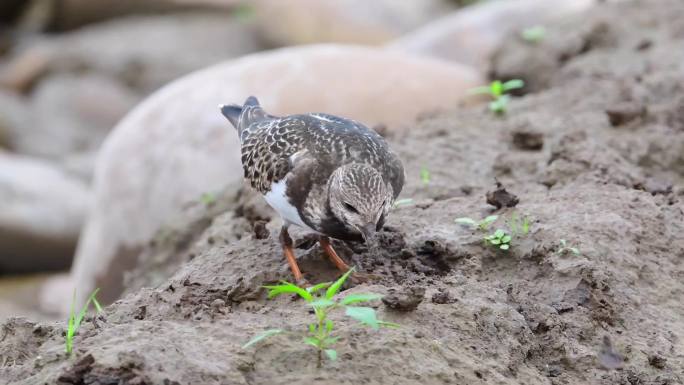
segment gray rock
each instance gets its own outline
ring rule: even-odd
[[[277,45],[295,45],[328,42],[366,44],[380,44],[386,42],[420,26],[452,9],[448,2],[443,0],[377,0],[373,1],[361,0],[261,0],[253,2],[260,32],[271,43]]]
[[[595,3],[595,0],[550,0],[546,1],[530,0],[499,0],[483,2],[461,9],[405,35],[389,44],[388,49],[429,56],[470,65],[481,69],[483,73],[487,73],[490,57],[495,50],[508,35],[519,33],[522,29],[555,20],[585,10]]]
[[[221,12],[205,13],[198,13],[158,16],[138,16],[121,19],[86,27],[64,35],[51,42],[54,56],[51,65],[52,69],[61,72],[74,72],[86,70],[105,74],[143,92],[149,92],[184,74],[230,58],[239,56],[259,50],[261,46],[252,32],[252,26],[231,18],[230,14]]]
[[[89,205],[90,195],[85,183],[72,179],[64,172],[45,162],[0,152],[0,273],[20,273],[49,270],[64,269],[70,265],[78,236]]]

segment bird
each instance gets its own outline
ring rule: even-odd
[[[288,229],[292,225],[299,226],[316,235],[324,252],[339,270],[346,272],[351,268],[333,249],[330,238],[346,241],[373,243],[403,187],[405,176],[403,164],[397,155],[377,132],[356,121],[324,113],[295,114],[281,117],[268,114],[261,106],[257,98],[250,95],[242,105],[232,104],[219,106],[221,113],[237,131],[241,147],[241,160],[245,178],[251,186],[263,195],[266,201],[284,220],[278,237],[295,282],[307,283],[297,263]]]

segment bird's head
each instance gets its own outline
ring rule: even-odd
[[[335,169],[329,181],[329,204],[334,215],[342,222],[359,233],[367,243],[372,241],[384,218],[390,210],[393,196],[391,186],[384,181],[380,173],[373,167],[363,164],[347,164]]]

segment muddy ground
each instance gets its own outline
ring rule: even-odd
[[[389,138],[407,165],[408,181],[402,196],[414,201],[396,208],[383,231],[380,248],[337,244],[338,251],[365,272],[379,275],[379,280],[349,288],[346,292],[415,293],[424,287],[423,299],[415,310],[401,311],[375,302],[380,318],[401,324],[401,328],[372,331],[340,316],[333,317],[340,327],[339,359],[316,369],[314,352],[296,337],[276,337],[252,349],[239,348],[253,335],[270,327],[303,330],[311,317],[303,303],[287,297],[267,301],[262,285],[291,277],[276,241],[278,222],[260,200],[247,192],[220,196],[189,207],[185,216],[161,231],[143,256],[143,269],[128,275],[129,293],[96,318],[88,318],[76,339],[74,357],[64,357],[63,324],[39,324],[19,318],[8,321],[0,332],[0,384],[509,384],[684,384],[684,49],[684,4],[677,0],[603,6],[589,14],[547,29],[546,39],[537,44],[526,43],[513,36],[494,61],[496,74],[524,77],[535,91],[511,102],[508,116],[497,119],[480,106],[425,116],[410,133]],[[481,218],[494,212],[501,217],[493,226],[507,229],[512,215],[527,216],[533,221],[529,235],[513,239],[510,251],[497,251],[482,244],[483,234],[454,224],[454,218],[465,216]],[[318,247],[303,241],[297,251],[309,282],[328,280],[337,275]],[[485,203],[485,193],[494,189],[494,177],[520,198],[516,207],[497,210]],[[580,253],[559,252],[561,238]],[[431,171],[427,186],[419,176],[421,166]]]

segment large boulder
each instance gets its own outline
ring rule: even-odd
[[[549,0],[545,1],[531,0],[497,0],[484,2],[469,6],[428,24],[389,43],[387,48],[404,52],[429,56],[470,65],[481,69],[486,73],[491,55],[504,39],[512,33],[518,34],[525,28],[547,23],[587,9],[597,0]]]
[[[236,133],[220,114],[217,107],[221,103],[241,102],[249,95],[257,95],[266,109],[275,114],[322,111],[353,118],[370,125],[385,124],[390,131],[411,127],[416,115],[426,110],[455,107],[468,89],[483,82],[476,71],[466,67],[377,49],[335,45],[320,45],[284,49],[252,55],[203,70],[179,80],[157,92],[128,115],[105,141],[96,166],[94,183],[95,195],[94,207],[81,236],[72,275],[82,294],[97,286],[101,287],[104,300],[113,300],[120,294],[122,272],[134,266],[141,246],[185,203],[230,184],[238,184],[242,177]]]
[[[37,271],[54,270],[67,268],[71,263],[78,236],[86,215],[90,197],[88,188],[83,182],[70,178],[68,174],[47,163],[6,153],[0,151],[0,273],[21,273]]]
[[[373,1],[361,0],[256,0],[253,5],[260,31],[267,40],[276,45],[292,45],[329,42],[365,44],[380,44],[386,42],[420,26],[452,9],[446,0],[377,0]]]

